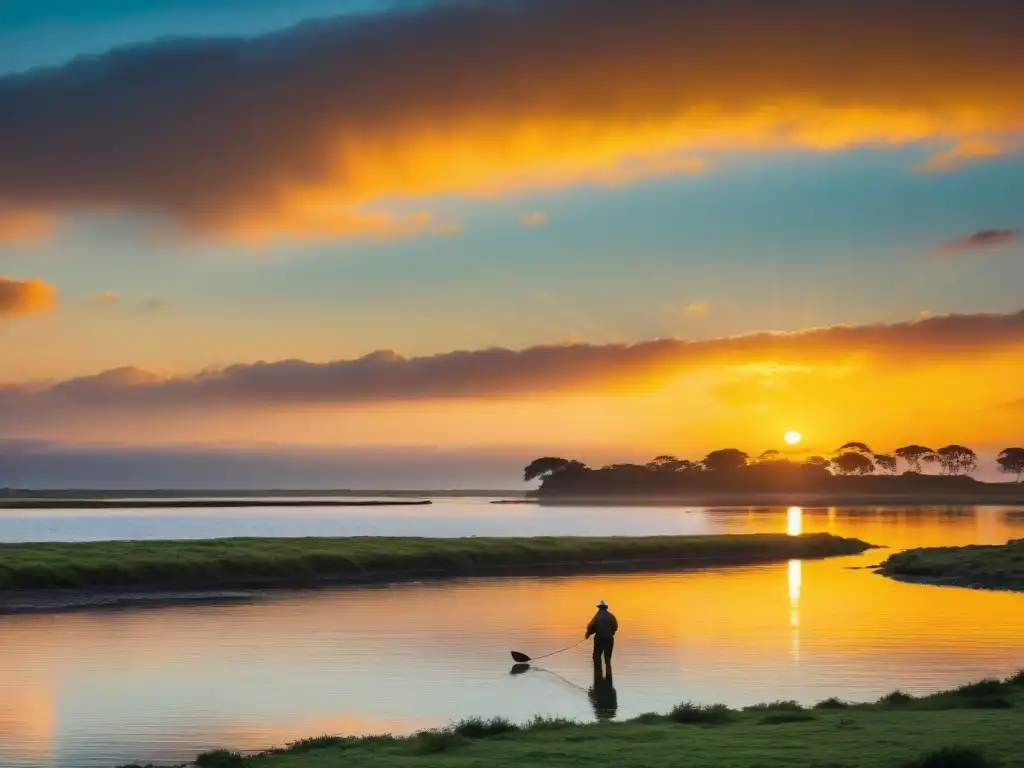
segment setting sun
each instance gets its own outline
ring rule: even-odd
[[[800,432],[792,430],[785,433],[784,438],[785,442],[790,445],[795,445],[800,443],[802,439],[802,436]]]

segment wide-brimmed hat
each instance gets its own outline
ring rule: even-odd
[[[607,608],[608,606],[606,602],[602,599],[597,605],[598,608]]]

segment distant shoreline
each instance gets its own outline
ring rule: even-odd
[[[748,491],[700,491],[670,494],[637,493],[567,494],[538,495],[519,491],[408,491],[297,490],[229,491],[188,490],[110,491],[62,490],[43,491],[0,490],[0,509],[127,509],[138,508],[359,507],[422,506],[444,498],[482,499],[496,505],[537,505],[547,507],[602,507],[631,506],[768,508],[885,506],[890,507],[943,506],[1024,505],[1024,484],[990,484],[970,489],[924,489],[913,491]]]
[[[61,499],[154,499],[167,498],[176,499],[259,498],[263,497],[284,498],[329,498],[334,497],[343,498],[412,499],[435,498],[524,498],[528,492],[523,490],[493,489],[344,489],[287,488],[283,489],[268,488],[256,489],[206,489],[202,488],[180,489],[140,488],[135,489],[71,488],[0,488],[0,500]]]
[[[541,506],[624,506],[725,507],[832,507],[881,506],[896,507],[919,506],[975,506],[1024,504],[1024,486],[1018,488],[952,493],[948,491],[888,492],[748,492],[744,491],[702,492],[684,494],[560,495],[542,496],[536,500]]]
[[[352,501],[292,499],[141,499],[136,500],[116,499],[65,499],[42,498],[38,499],[0,499],[0,509],[25,510],[46,509],[128,509],[175,508],[179,509],[198,508],[240,508],[353,507],[373,507],[422,506],[434,504],[431,500],[374,500]]]

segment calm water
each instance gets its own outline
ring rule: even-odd
[[[1024,666],[1024,595],[904,585],[849,567],[877,562],[884,552],[853,558],[676,574],[468,581],[338,590],[277,597],[247,604],[0,618],[0,767],[105,768],[132,761],[180,762],[211,746],[257,749],[324,732],[404,732],[475,714],[523,719],[538,713],[591,719],[589,658],[583,649],[566,652],[523,675],[510,676],[510,648],[538,655],[577,641],[597,599],[607,598],[623,626],[616,650],[615,684],[619,718],[667,708],[683,699],[739,705],[783,697],[810,702],[832,695],[868,700],[896,687],[923,692]],[[934,544],[997,543],[1024,535],[1024,518],[1010,509],[920,510],[784,510],[767,511],[641,508],[555,510],[458,500],[423,508],[385,509],[32,512],[0,516],[0,540],[159,538],[172,536],[413,534],[432,535],[712,533],[830,531],[897,548]]]

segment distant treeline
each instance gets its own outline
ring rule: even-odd
[[[614,464],[595,469],[575,460],[556,457],[545,457],[534,460],[524,470],[525,482],[541,480],[540,495],[596,495],[606,493],[670,494],[686,492],[745,491],[914,490],[937,487],[970,487],[982,484],[970,476],[978,469],[978,456],[971,448],[955,444],[936,449],[918,445],[908,445],[887,453],[874,452],[866,443],[850,442],[837,449],[831,457],[813,456],[801,462],[782,457],[779,451],[769,450],[756,457],[734,448],[713,451],[698,462],[662,454],[646,464]],[[1006,448],[998,455],[997,464],[1001,472],[1014,476],[1019,483],[1024,470],[1024,448]]]

